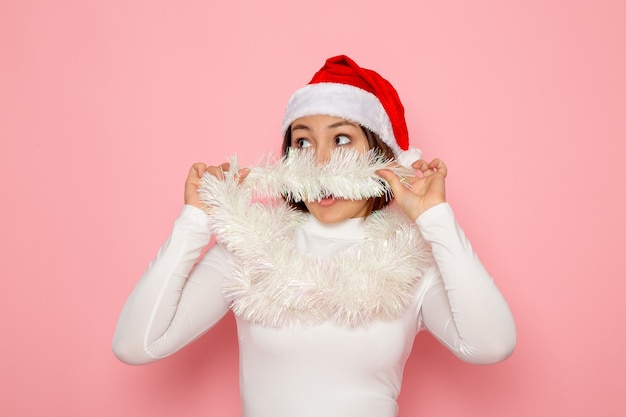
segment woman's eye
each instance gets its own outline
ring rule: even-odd
[[[301,138],[295,141],[297,149],[298,148],[307,148],[311,146],[311,144],[308,140]]]
[[[351,141],[350,137],[345,135],[337,135],[335,139],[336,145],[346,145],[350,143]]]

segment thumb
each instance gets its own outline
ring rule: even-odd
[[[399,176],[393,172],[386,169],[376,170],[376,174],[388,182],[392,191],[395,196],[398,196],[407,191],[406,190]]]
[[[251,171],[250,168],[242,168],[238,171],[237,175],[239,183],[240,184],[243,182],[250,172]]]
[[[250,168],[241,168],[240,170],[239,168],[238,174],[240,178],[245,178],[250,172],[251,171]]]

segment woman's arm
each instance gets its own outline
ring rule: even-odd
[[[423,276],[424,283],[428,285],[421,304],[421,326],[426,328],[461,359],[472,363],[485,364],[501,361],[511,354],[516,342],[515,325],[508,305],[478,258],[455,219],[452,211],[445,198],[445,182],[447,167],[439,158],[428,162],[420,159],[411,164],[415,171],[415,176],[401,177],[389,170],[381,170],[377,173],[389,182],[396,200],[407,216],[418,224],[425,239],[430,243],[436,265]]]
[[[203,212],[204,206],[199,197],[198,190],[203,175],[210,174],[220,179],[224,179],[224,172],[230,168],[228,163],[217,166],[208,166],[200,161],[191,166],[185,183],[184,194],[185,206],[175,225],[171,234],[129,297],[121,313],[113,340],[113,352],[122,361],[131,364],[143,364],[157,360],[175,352],[198,337],[221,319],[228,310],[229,304],[222,294],[222,281],[231,268],[230,255],[223,247],[216,245],[194,266],[202,251],[210,241],[209,222],[208,216]],[[247,170],[240,170],[240,179],[246,178]]]
[[[171,234],[130,295],[120,315],[113,340],[113,351],[120,360],[126,363],[136,365],[148,363],[172,354],[204,333],[222,318],[229,308],[229,304],[222,294],[222,284],[223,276],[228,273],[230,262],[229,255],[223,247],[215,245],[194,268],[194,264],[210,240],[206,214],[199,209],[187,204],[176,221]]]
[[[433,207],[418,217],[417,222],[424,237],[431,245],[436,266],[428,271],[424,279],[432,279],[433,284],[427,290],[421,308],[421,326],[427,329],[457,356],[467,362],[479,364],[490,364],[506,359],[513,351],[516,341],[516,332],[513,318],[507,303],[480,261],[455,219],[452,209],[446,202]]]

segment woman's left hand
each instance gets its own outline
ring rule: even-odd
[[[423,213],[430,208],[446,201],[445,194],[445,178],[447,174],[447,166],[439,159],[434,159],[430,163],[421,159],[412,163],[412,167],[416,170],[415,176],[401,177],[389,170],[381,170],[376,173],[390,184],[395,200],[407,215],[414,221]]]

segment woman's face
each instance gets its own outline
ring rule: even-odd
[[[320,165],[328,161],[333,150],[343,147],[364,153],[369,150],[368,141],[361,127],[357,124],[337,117],[322,115],[316,115],[296,119],[291,126],[291,148],[313,150]],[[314,202],[305,202],[307,209],[319,221],[323,223],[336,223],[350,218],[363,217],[368,214],[370,204],[369,200],[350,200],[330,197]]]

